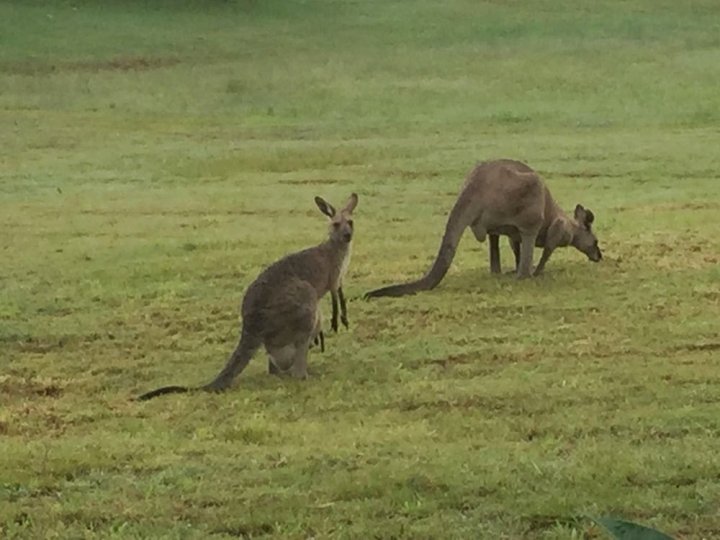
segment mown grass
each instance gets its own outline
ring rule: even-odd
[[[352,538],[600,538],[583,515],[613,515],[646,523],[688,540],[720,536],[719,398],[720,234],[717,160],[720,44],[717,4],[710,1],[525,2],[277,1],[258,2],[7,2],[0,5],[0,406],[0,535],[11,538],[202,538],[213,537]],[[172,396],[140,405],[128,398],[158,385],[206,382],[222,365],[238,336],[237,308],[245,288],[262,267],[284,254],[322,240],[325,226],[311,199],[317,194],[338,202],[358,191],[357,236],[348,282],[351,329],[329,337],[326,354],[311,354],[311,379],[302,383],[268,377],[260,354],[228,394]],[[415,297],[367,302],[358,299],[369,288],[419,275],[433,258],[444,222],[464,175],[477,159],[520,158],[543,173],[557,199],[568,208],[580,201],[594,210],[605,261],[595,266],[569,250],[554,255],[543,278],[525,282],[488,275],[486,248],[467,234],[451,270],[439,289]]]

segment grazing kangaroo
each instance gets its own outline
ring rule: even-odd
[[[340,305],[340,321],[348,328],[347,310],[342,284],[350,260],[353,231],[352,213],[358,202],[358,196],[354,192],[339,213],[327,201],[315,196],[316,205],[330,220],[328,240],[316,246],[286,256],[265,269],[248,288],[243,299],[241,311],[243,320],[240,341],[223,369],[213,381],[194,390],[218,391],[226,389],[245,368],[256,351],[263,345],[269,354],[268,372],[272,374],[288,372],[294,377],[303,379],[307,377],[307,354],[311,343],[319,344],[324,351],[324,338],[318,301],[330,290],[332,300],[332,330],[338,331],[338,298]],[[167,393],[186,392],[194,389],[180,386],[167,386],[142,395],[137,399],[146,400]]]
[[[578,204],[571,218],[558,206],[540,176],[523,162],[505,159],[480,163],[470,172],[450,213],[438,254],[430,270],[421,278],[412,282],[384,287],[366,293],[365,298],[389,296],[402,296],[433,288],[438,285],[448,271],[463,232],[469,226],[478,241],[483,242],[489,235],[490,267],[492,273],[501,273],[499,243],[499,235],[508,235],[515,256],[516,272],[519,278],[529,277],[532,273],[533,247],[545,248],[533,275],[540,275],[555,248],[571,245],[586,255],[593,262],[601,261],[602,255],[591,227],[595,217],[591,211]]]

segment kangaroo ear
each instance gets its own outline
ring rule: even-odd
[[[577,204],[574,211],[574,216],[577,221],[578,222],[584,225],[588,228],[590,227],[594,220],[594,214],[590,210],[585,208],[581,205]]]
[[[588,209],[586,209],[585,223],[588,227],[589,226],[594,222],[594,215],[592,211]]]
[[[335,208],[330,204],[320,197],[316,196],[314,200],[321,212],[330,218],[334,217],[336,213]]]
[[[343,210],[349,213],[352,213],[358,203],[358,196],[356,193],[352,193],[347,202]]]

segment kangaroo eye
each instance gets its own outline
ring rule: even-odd
[[[347,222],[350,227],[353,227],[353,220],[348,220]]]
[[[335,229],[338,229],[340,227],[340,223],[338,222],[333,222],[332,225]]]

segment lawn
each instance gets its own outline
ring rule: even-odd
[[[552,539],[605,538],[584,516],[613,516],[644,523],[684,540],[720,538],[720,91],[720,5],[714,0],[516,1],[288,0],[105,2],[0,2],[0,538],[425,538]],[[158,385],[207,383],[221,368],[239,336],[238,308],[245,288],[265,266],[287,253],[323,241],[327,225],[312,201],[316,194],[340,205],[353,190],[359,194],[352,263],[345,282],[351,329],[328,334],[325,354],[312,350],[308,381],[272,378],[260,353],[228,393],[175,395],[140,403],[131,398]],[[578,201],[593,210],[604,261],[595,265],[570,248],[557,251],[542,278],[522,281],[489,274],[487,248],[466,232],[450,271],[438,288],[411,297],[363,301],[363,292],[422,275],[436,255],[448,211],[474,162],[499,157],[522,159],[542,174],[559,203],[570,211]],[[509,268],[512,254],[503,240],[503,264]]]

